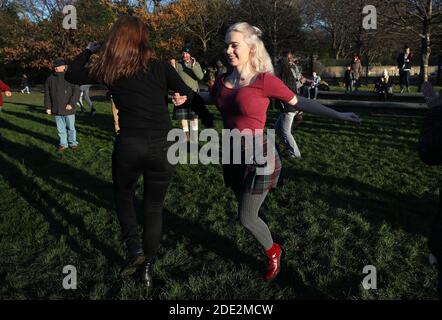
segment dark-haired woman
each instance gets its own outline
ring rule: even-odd
[[[167,160],[167,135],[172,126],[168,110],[166,98],[169,90],[185,95],[191,107],[199,116],[205,125],[210,125],[213,121],[201,98],[185,85],[173,67],[168,63],[153,59],[151,50],[148,44],[149,35],[145,24],[137,17],[123,16],[118,19],[112,28],[98,60],[86,70],[85,66],[91,55],[99,49],[100,45],[95,42],[90,43],[85,51],[76,58],[66,74],[66,79],[75,84],[103,83],[107,86],[118,109],[119,133],[115,141],[112,159],[112,174],[116,209],[122,232],[122,236],[127,248],[127,261],[121,272],[122,276],[128,276],[141,269],[148,285],[151,284],[151,268],[158,251],[162,234],[162,213],[165,196],[175,169]],[[144,178],[144,219],[142,243],[138,233],[138,226],[134,204],[135,185],[142,174]]]

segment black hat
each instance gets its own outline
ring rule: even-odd
[[[191,51],[190,47],[188,46],[186,46],[182,48],[181,52],[183,52],[190,53]]]
[[[53,67],[59,67],[67,64],[65,60],[62,58],[56,58],[53,62]]]

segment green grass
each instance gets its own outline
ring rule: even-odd
[[[111,175],[111,156],[114,137],[109,101],[96,102],[97,116],[77,114],[77,127],[80,150],[76,153],[68,151],[62,157],[55,152],[57,136],[53,117],[44,114],[41,94],[15,95],[6,101],[0,117],[0,131],[6,142],[0,150],[0,238],[0,299],[323,299],[435,299],[436,271],[428,265],[426,241],[437,209],[436,192],[441,173],[440,168],[423,166],[417,155],[416,146],[422,116],[380,117],[360,112],[365,123],[358,129],[331,120],[308,115],[295,135],[303,156],[302,160],[283,160],[283,184],[267,198],[262,208],[262,215],[267,220],[276,240],[282,242],[287,254],[284,260],[284,270],[275,282],[268,284],[259,280],[264,263],[258,243],[240,224],[236,216],[236,205],[233,194],[224,187],[220,165],[179,165],[165,202],[164,234],[158,259],[154,269],[154,289],[148,296],[143,287],[132,280],[122,281],[118,274],[124,252],[113,203]],[[361,285],[364,265],[375,265],[378,272],[378,290],[365,291]],[[62,289],[64,265],[75,265],[78,271],[79,288],[75,291]],[[140,207],[142,184],[137,189],[137,206]],[[269,125],[274,122],[277,113],[270,111],[268,121]],[[222,126],[217,112],[217,129]]]

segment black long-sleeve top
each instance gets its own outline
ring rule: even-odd
[[[112,85],[108,86],[118,110],[119,120],[119,126],[122,131],[126,128],[131,129],[170,130],[172,126],[167,105],[167,101],[168,89],[187,96],[189,106],[195,111],[202,121],[204,125],[211,125],[213,121],[213,117],[205,106],[202,98],[188,87],[179,76],[173,67],[167,63],[151,59],[147,72],[141,72],[129,78],[122,78]],[[89,84],[99,82],[90,75],[85,65],[92,54],[90,50],[85,49],[73,62],[69,67],[65,76],[66,80],[72,83],[79,84]]]

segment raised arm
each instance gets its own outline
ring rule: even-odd
[[[101,46],[96,42],[90,42],[87,47],[81,54],[76,57],[67,70],[66,75],[65,73],[65,78],[68,82],[79,85],[88,84],[93,84],[99,82],[90,75],[86,67],[86,64],[89,60],[92,54],[98,50]]]

